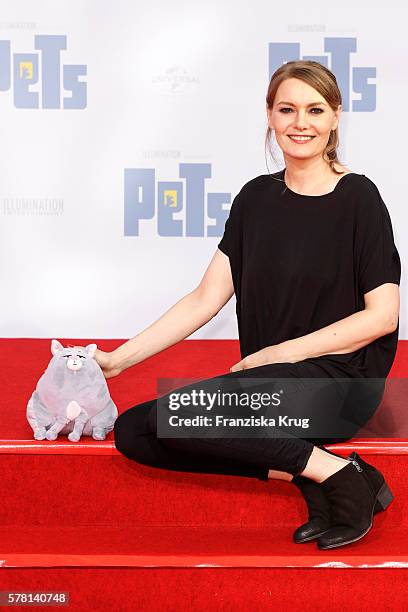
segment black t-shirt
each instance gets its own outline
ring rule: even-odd
[[[385,283],[400,283],[401,263],[394,241],[392,226],[388,211],[375,184],[365,175],[350,173],[341,177],[332,193],[316,196],[301,195],[290,190],[285,183],[283,170],[271,175],[261,175],[247,182],[233,200],[222,238],[217,247],[229,257],[236,298],[236,310],[242,358],[263,348],[308,334],[365,308],[364,294]],[[343,372],[343,375],[382,378],[387,376],[395,356],[398,338],[398,326],[395,331],[379,338],[360,349],[351,353],[327,355],[306,359],[321,365],[330,373]]]

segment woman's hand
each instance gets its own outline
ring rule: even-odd
[[[94,356],[95,359],[101,368],[104,375],[107,379],[118,375],[123,371],[119,368],[115,362],[113,355],[113,352],[105,352],[97,349]]]
[[[262,366],[267,364],[282,363],[295,363],[297,359],[295,357],[290,351],[288,342],[269,346],[247,356],[242,360],[234,365],[230,369],[231,372]]]

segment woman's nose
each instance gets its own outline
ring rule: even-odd
[[[302,111],[299,111],[296,116],[295,119],[295,126],[299,128],[299,129],[303,129],[307,128],[309,123],[308,120],[306,113]]]

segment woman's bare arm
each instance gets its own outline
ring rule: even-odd
[[[106,378],[111,377],[186,338],[214,317],[234,294],[234,290],[229,259],[224,253],[217,249],[199,285],[192,291],[184,296],[158,319],[148,327],[110,353],[97,349],[95,358],[101,367]]]

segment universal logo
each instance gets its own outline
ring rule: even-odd
[[[156,75],[152,77],[152,83],[156,85],[160,91],[164,93],[179,94],[190,92],[192,88],[199,84],[199,77],[188,72],[188,70],[182,66],[171,66],[164,73]]]

